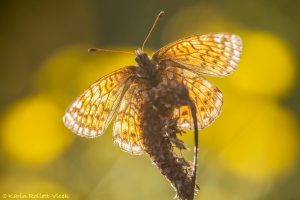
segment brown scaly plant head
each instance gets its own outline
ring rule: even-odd
[[[143,140],[146,153],[148,154],[153,162],[164,176],[168,179],[175,190],[177,198],[181,200],[192,200],[194,196],[195,184],[193,164],[183,158],[182,156],[175,153],[173,148],[177,148],[180,150],[186,149],[182,141],[177,138],[177,136],[183,134],[182,130],[178,129],[177,122],[178,118],[172,118],[173,109],[178,106],[189,105],[190,101],[188,91],[184,86],[174,82],[171,84],[161,83],[154,87],[150,90],[143,93],[145,100],[143,105],[142,120],[141,128],[144,133]]]

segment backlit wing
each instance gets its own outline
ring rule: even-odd
[[[160,49],[153,55],[153,59],[159,63],[166,60],[171,60],[180,64],[187,68],[196,72],[216,76],[225,76],[233,72],[236,68],[239,62],[241,54],[242,48],[242,41],[239,36],[227,33],[220,33],[216,34],[196,35],[176,41],[167,45]]]
[[[80,136],[93,138],[102,135],[110,123],[115,114],[121,99],[129,83],[128,81],[130,76],[133,75],[133,71],[132,67],[124,67],[112,73],[101,78],[84,91],[67,109],[63,118],[63,121],[66,127],[70,129],[73,132]]]
[[[220,90],[206,79],[203,77],[189,70],[183,69],[178,67],[175,65],[170,67],[166,67],[163,73],[163,81],[169,82],[174,80],[178,82],[183,84],[188,90],[190,99],[194,102],[197,110],[197,115],[198,125],[199,129],[203,129],[212,123],[220,114],[223,101],[223,96]],[[193,129],[193,122],[191,112],[188,106],[182,106],[174,109],[173,117],[179,117],[178,124],[180,128],[187,129]]]
[[[141,116],[140,117],[141,106],[143,101],[142,97],[139,92],[143,89],[141,84],[133,84],[127,91],[122,99],[114,125],[113,132],[113,137],[114,143],[118,145],[122,150],[131,154],[136,155],[143,154],[143,146],[141,142],[142,138],[141,121],[140,122]]]

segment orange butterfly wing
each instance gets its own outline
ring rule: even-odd
[[[103,77],[98,80],[88,88],[68,107],[63,118],[63,121],[66,127],[76,134],[80,136],[93,138],[102,135],[109,125],[111,121],[115,114],[124,93],[128,87],[129,83],[129,77],[133,75],[133,67],[125,67],[115,71],[110,74]]]
[[[182,65],[186,68],[194,71],[200,73],[216,76],[224,76],[229,74],[233,72],[236,68],[239,62],[241,54],[242,48],[242,41],[239,36],[227,33],[220,33],[218,34],[196,35],[179,40],[169,44],[163,47],[154,53],[152,58],[159,63],[163,62],[161,61],[171,60],[178,63]]]
[[[116,119],[114,124],[113,131],[113,139],[115,144],[116,144],[124,151],[134,155],[139,155],[144,153],[142,143],[143,133],[141,129],[141,118],[140,113],[142,109],[142,102],[144,101],[140,93],[144,88],[142,84],[136,83],[137,84],[132,84],[125,94],[121,102]]]
[[[190,98],[195,104],[197,111],[197,115],[198,125],[199,129],[203,129],[212,123],[220,114],[223,101],[223,96],[220,90],[206,79],[203,77],[189,70],[184,69],[177,67],[175,62],[164,69],[163,74],[163,81],[169,82],[174,81],[181,83],[188,89]],[[193,122],[191,112],[188,105],[175,108],[173,113],[173,117],[178,117],[178,126],[184,129],[193,129]]]

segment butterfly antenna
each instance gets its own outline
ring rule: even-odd
[[[115,50],[105,49],[95,48],[91,48],[87,50],[90,52],[100,51],[105,52],[122,53],[135,55],[133,54],[135,53],[124,51]]]
[[[156,25],[158,21],[165,13],[164,11],[161,11],[157,16],[153,24],[146,37],[142,45],[141,49],[143,50],[146,43],[152,32]]]

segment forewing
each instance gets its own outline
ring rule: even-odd
[[[144,153],[143,149],[142,140],[142,136],[141,123],[140,119],[141,119],[140,113],[142,108],[141,107],[143,100],[142,95],[141,97],[140,92],[143,86],[139,84],[134,84],[127,90],[121,102],[116,119],[114,124],[113,133],[113,139],[115,144],[116,144],[124,151],[134,155],[139,155]]]
[[[189,70],[183,69],[176,66],[171,67],[166,67],[163,73],[163,80],[167,82],[176,81],[181,83],[188,89],[190,98],[195,104],[197,112],[197,116],[198,124],[199,129],[203,129],[212,123],[220,114],[223,101],[223,96],[220,90],[206,79],[198,74],[194,73]],[[184,129],[193,129],[193,122],[191,112],[188,106],[176,107],[173,113],[174,118],[179,117],[178,126]]]
[[[63,118],[63,121],[66,127],[70,129],[73,132],[80,136],[93,138],[102,135],[106,129],[109,125],[112,119],[115,114],[121,99],[127,87],[130,83],[128,78],[133,75],[133,71],[132,67],[124,67],[107,75],[103,77],[98,80],[88,88],[68,107]]]
[[[227,33],[220,33],[216,34],[196,35],[176,41],[167,45],[160,49],[153,55],[153,59],[159,63],[166,60],[171,60],[178,63],[182,65],[186,68],[190,69],[196,72],[216,76],[225,76],[233,72],[236,68],[240,60],[241,53],[242,49],[242,41],[239,36]]]

